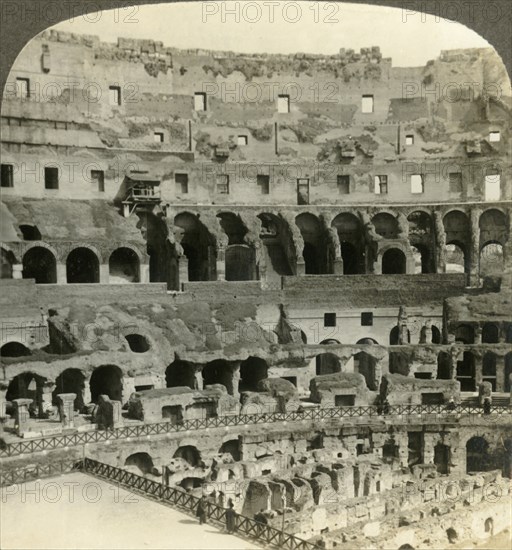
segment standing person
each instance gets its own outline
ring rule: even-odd
[[[261,536],[263,532],[264,526],[268,524],[268,522],[267,518],[264,514],[264,509],[261,509],[256,515],[255,513],[254,519],[258,524],[258,531],[257,529],[258,536]]]
[[[199,501],[196,511],[196,516],[197,518],[198,516],[200,525],[206,523],[207,515],[207,500],[205,495],[203,495]]]
[[[232,533],[235,531],[236,527],[237,514],[234,508],[233,501],[232,503],[231,498],[229,502],[228,508],[225,513],[226,523],[226,528],[228,533]]]
[[[223,491],[219,491],[217,499],[217,505],[222,508],[224,508],[225,498]]]

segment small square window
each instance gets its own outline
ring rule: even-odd
[[[336,327],[336,313],[324,313],[324,327]]]
[[[489,134],[489,141],[492,142],[499,142],[500,140],[500,131],[491,131]]]
[[[449,173],[449,191],[453,193],[458,193],[462,192],[462,173],[460,172],[451,172],[453,173]]]
[[[184,173],[175,173],[175,179],[176,189],[177,193],[182,194],[188,194],[188,174]]]
[[[119,86],[110,86],[109,89],[109,101],[110,105],[121,105],[121,90]]]
[[[10,188],[14,187],[13,182],[13,164],[1,164],[0,177],[0,186],[3,188]]]
[[[362,97],[361,110],[362,113],[373,113],[374,111],[374,96],[372,95],[363,95]]]
[[[237,138],[237,145],[240,146],[247,146],[248,142],[248,137],[245,135],[239,135]]]
[[[16,81],[16,96],[21,99],[24,99],[29,97],[30,93],[30,83],[29,79],[25,78],[17,78]]]
[[[411,185],[411,193],[416,194],[420,194],[424,192],[424,187],[423,176],[420,174],[413,174],[410,181]]]
[[[278,113],[289,113],[290,111],[290,99],[289,95],[278,95]]]
[[[206,111],[207,109],[207,104],[206,93],[202,92],[196,92],[194,95],[194,110],[197,111]]]
[[[350,192],[350,179],[349,175],[338,175],[337,178],[337,184],[338,190],[340,194],[349,194]]]
[[[373,312],[362,312],[361,315],[361,326],[373,326]]]
[[[257,175],[257,184],[260,188],[261,192],[261,194],[269,194],[270,175]]]
[[[375,176],[375,194],[387,194],[388,192],[388,180],[387,175],[377,175],[379,176]]]
[[[216,189],[218,194],[229,194],[229,176],[227,175],[221,175],[217,177],[217,182]]]
[[[406,146],[410,146],[414,144],[414,135],[406,135],[405,138],[405,142]]]
[[[97,185],[97,189],[100,193],[105,191],[104,180],[104,171],[100,170],[91,170],[91,180]]]
[[[49,189],[54,190],[59,188],[59,175],[58,168],[54,167],[45,167],[44,171],[45,185],[45,189]]]
[[[155,132],[154,135],[154,142],[159,143],[163,143],[164,141],[164,136],[163,132]]]

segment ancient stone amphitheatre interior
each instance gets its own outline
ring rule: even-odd
[[[123,487],[194,517],[198,497],[207,494],[208,524],[222,529],[230,498],[238,517],[233,549],[264,546],[295,549],[436,548],[472,548],[506,532],[510,527],[512,328],[512,252],[511,87],[505,66],[493,47],[444,50],[422,66],[398,67],[378,45],[326,53],[253,54],[177,48],[169,41],[112,36],[110,43],[95,36],[50,29],[30,40],[12,67],[1,108],[1,299],[2,330],[0,383],[2,492],[15,494],[20,483],[81,474]],[[194,519],[176,529],[200,529]]]

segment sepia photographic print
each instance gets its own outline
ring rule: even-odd
[[[390,1],[198,1],[194,2],[50,0],[1,0],[0,352],[0,547],[4,549],[339,550],[510,549],[512,515],[512,175],[511,2],[502,0]]]

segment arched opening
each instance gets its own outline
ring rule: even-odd
[[[42,408],[42,402],[43,386],[47,379],[31,372],[24,372],[14,377],[9,384],[6,393],[6,401],[11,402],[16,399],[31,399],[33,403],[29,410],[31,416],[35,416]]]
[[[456,543],[458,539],[458,535],[456,531],[452,528],[451,527],[446,530],[446,534],[448,539],[448,541],[450,544],[454,544]]]
[[[489,209],[482,213],[479,220],[480,236],[480,242],[482,246],[486,243],[493,242],[503,245],[508,239],[508,224],[506,215],[502,212],[496,209]]]
[[[446,273],[467,273],[469,270],[467,262],[467,258],[465,250],[462,245],[454,243],[446,244]]]
[[[11,279],[13,275],[13,266],[16,262],[14,255],[11,251],[1,248],[1,270],[0,279]]]
[[[22,357],[31,355],[31,351],[27,347],[22,344],[18,342],[8,342],[1,347],[0,352],[0,357],[13,358],[18,357]]]
[[[149,341],[145,336],[138,334],[129,334],[124,336],[127,341],[131,351],[137,353],[144,353],[150,350],[150,346]]]
[[[339,358],[335,354],[326,352],[316,356],[316,375],[323,375],[336,373],[341,372],[341,363]]]
[[[188,445],[186,446],[182,446],[177,449],[172,458],[180,458],[186,462],[192,467],[200,466],[201,462],[201,457],[200,453],[196,447]]]
[[[263,359],[251,356],[240,364],[240,372],[239,391],[257,391],[258,383],[262,380],[268,377],[268,365]]]
[[[227,281],[248,281],[257,279],[256,275],[255,256],[254,249],[247,245],[238,244],[228,246],[225,251],[225,277]]]
[[[422,211],[413,211],[407,218],[409,225],[409,240],[414,252],[415,262],[415,273],[435,273],[435,265],[432,250],[432,219],[430,215]]]
[[[466,344],[474,344],[474,328],[470,325],[465,324],[461,324],[456,327],[455,332],[455,341]]]
[[[144,452],[139,452],[131,455],[127,457],[124,463],[124,467],[134,467],[143,475],[149,474],[153,474],[155,469],[152,457],[148,453]]]
[[[497,360],[495,354],[491,352],[486,352],[482,359],[482,381],[491,383],[492,391],[496,391],[496,364]]]
[[[298,214],[295,220],[296,224],[299,228],[304,242],[303,256],[305,264],[305,274],[320,274],[327,273],[327,253],[325,233],[320,221],[316,216],[308,213]]]
[[[58,394],[62,394],[73,393],[77,395],[74,401],[74,409],[80,411],[84,408],[85,403],[84,402],[85,376],[79,369],[70,368],[63,371],[57,378],[55,384],[55,388],[52,394],[53,402],[54,404],[58,404]]]
[[[123,382],[122,381],[122,371],[117,366],[109,365],[96,368],[93,372],[90,381],[91,401],[96,404],[100,395],[107,395],[111,400],[118,401],[122,401]]]
[[[473,392],[476,390],[475,375],[475,371],[474,358],[471,352],[464,351],[462,360],[457,361],[456,370],[456,379],[460,382],[461,386],[461,391]]]
[[[434,448],[434,463],[436,467],[439,474],[448,474],[450,470],[450,447],[446,445],[441,443],[437,443]]]
[[[19,228],[23,236],[23,240],[28,241],[40,241],[42,238],[41,234],[37,226],[33,225],[25,224],[20,224]]]
[[[393,248],[385,251],[382,257],[382,274],[406,274],[406,255],[399,249]]]
[[[23,278],[28,279],[35,279],[36,284],[54,284],[57,282],[56,269],[56,258],[50,250],[44,247],[37,246],[28,250],[23,257]]]
[[[364,238],[361,223],[357,216],[349,213],[341,213],[332,220],[332,225],[337,231],[340,243],[341,254],[343,262],[343,274],[356,274],[364,272],[364,261],[362,252],[364,249]]]
[[[99,261],[97,256],[90,248],[80,247],[72,250],[67,257],[66,264],[67,282],[71,284],[78,284],[99,283]]]
[[[176,360],[168,366],[165,373],[166,379],[166,387],[188,387],[192,389],[197,389],[197,383],[195,375],[195,370],[192,364],[181,360]]]
[[[499,342],[499,330],[497,325],[493,323],[484,323],[482,329],[482,343],[488,343],[493,344]]]
[[[372,222],[375,228],[376,233],[387,239],[396,239],[399,233],[398,220],[392,215],[388,213],[382,212],[377,214],[372,218]]]
[[[234,391],[233,384],[233,370],[227,361],[220,359],[208,363],[203,367],[202,372],[204,388],[208,385],[220,384],[225,386],[229,394],[233,395]]]
[[[135,251],[126,247],[117,248],[110,256],[109,261],[109,282],[118,284],[133,283],[140,282],[140,263],[139,258]]]
[[[240,443],[238,439],[230,440],[223,443],[220,448],[219,451],[220,454],[227,454],[231,455],[232,459],[236,462],[240,461],[241,459]]]
[[[414,262],[414,274],[431,273],[432,271],[430,267],[430,252],[428,248],[424,245],[420,244],[415,245],[411,246]]]
[[[195,477],[188,477],[181,480],[178,485],[187,491],[194,489],[200,488],[204,483],[204,479]]]
[[[261,251],[265,257],[266,273],[266,279],[269,280],[275,279],[281,276],[294,274],[291,266],[295,264],[291,261],[295,253],[293,248],[291,232],[287,223],[282,219],[273,214],[267,213],[258,214],[258,217],[261,222],[260,237],[264,245]]]
[[[410,343],[411,339],[411,336],[410,331],[408,328],[406,334],[407,338],[407,342],[400,342],[400,329],[398,325],[396,325],[391,329],[390,333],[389,340],[390,345],[401,345]]]
[[[470,438],[466,444],[466,473],[485,471],[488,471],[491,465],[491,462],[489,454],[489,444],[482,436],[475,436]]]
[[[504,391],[510,392],[512,388],[512,351],[505,355],[504,387]]]
[[[488,517],[485,521],[484,524],[484,529],[485,533],[489,536],[492,536],[494,533],[494,522],[492,518]]]
[[[378,389],[380,382],[377,376],[377,360],[365,351],[362,351],[354,355],[354,372],[361,374],[365,377],[366,384],[369,389],[374,391]],[[371,338],[362,338],[355,344],[360,345],[378,345],[377,341]]]
[[[188,260],[188,273],[189,281],[207,281],[216,279],[216,266],[215,241],[211,234],[198,217],[186,212],[177,215],[174,220],[174,225],[179,228],[182,236],[181,241],[181,245]]]
[[[504,258],[503,247],[501,244],[494,242],[490,242],[483,246],[480,252],[479,271],[480,277],[500,277],[503,275],[504,265]]]
[[[432,324],[431,328],[432,332],[432,336],[431,341],[434,344],[440,344],[441,342],[441,333],[438,327]]]
[[[449,353],[443,351],[438,354],[437,361],[437,379],[447,380],[451,379],[451,357]]]
[[[389,439],[391,440],[386,441],[382,448],[382,456],[384,461],[388,463],[394,462],[394,461],[399,459],[399,447],[396,443],[394,439]]]
[[[245,237],[249,231],[239,216],[229,212],[224,212],[217,215],[220,221],[219,222],[224,232],[228,237],[228,245],[245,244]]]

